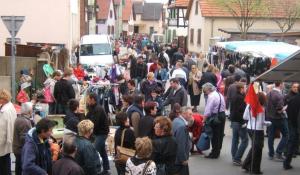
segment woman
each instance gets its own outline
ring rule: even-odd
[[[193,106],[195,111],[196,109],[197,111],[197,106],[199,106],[201,93],[201,90],[198,85],[200,80],[201,80],[202,73],[197,69],[196,65],[192,65],[191,68],[191,72],[189,73],[189,77],[188,86],[191,102],[191,106]]]
[[[142,117],[139,121],[139,127],[138,132],[139,130],[138,137],[146,137],[153,138],[154,134],[154,120],[156,116],[157,112],[157,104],[154,102],[146,102],[144,108],[144,110],[146,114],[146,116]]]
[[[213,71],[214,75],[215,74],[217,78],[217,87],[219,90],[222,82],[222,78],[219,68],[215,67]]]
[[[44,83],[44,93],[48,102],[49,106],[49,114],[55,114],[56,112],[56,104],[54,98],[54,89],[55,83],[61,79],[61,73],[58,71],[54,71],[51,78],[50,76]]]
[[[263,108],[263,112],[259,113],[256,118],[252,116],[251,112],[250,107],[251,106],[247,105],[243,117],[243,119],[248,121],[247,125],[248,133],[253,142],[252,145],[253,147],[250,149],[248,154],[246,158],[243,163],[242,168],[248,172],[250,172],[256,174],[262,174],[261,170],[261,166],[262,152],[264,144],[264,126],[267,125],[267,126],[271,124],[271,122],[265,121],[265,112]],[[264,106],[266,102],[266,96],[261,91],[258,95],[259,102],[261,106]],[[255,140],[253,140],[253,139],[255,135]]]
[[[124,95],[122,98],[122,107],[121,111],[123,112],[127,112],[129,106],[132,105],[133,101],[133,96],[129,95]]]
[[[179,116],[180,116],[181,110],[181,105],[179,103],[175,103],[172,110],[169,115],[170,120],[172,121]]]
[[[82,120],[78,125],[78,137],[77,135],[75,141],[77,148],[77,152],[75,158],[76,161],[82,168],[87,175],[98,175],[101,173],[101,169],[100,158],[99,154],[92,143],[91,144],[90,138],[93,132],[94,125],[92,121],[88,120]]]
[[[122,112],[116,115],[117,126],[118,124],[119,128],[116,130],[114,138],[115,148],[115,152],[117,152],[117,147],[120,146],[130,149],[134,149],[135,147],[135,138],[133,130],[130,129],[129,119],[128,118],[126,113]],[[116,168],[118,173],[118,175],[125,175],[125,170],[126,164],[123,164],[115,163]],[[123,144],[121,143],[122,139],[122,135],[124,132],[124,139]]]
[[[126,175],[156,175],[156,163],[151,160],[150,159],[152,152],[152,144],[151,140],[147,137],[142,137],[144,138],[137,138],[135,142],[136,154],[137,155],[127,160],[126,167]]]
[[[157,70],[155,72],[155,79],[163,82],[168,80],[168,74],[166,68],[165,69],[163,63],[159,62],[157,66]]]
[[[77,126],[80,121],[80,118],[78,117],[79,107],[79,102],[75,99],[71,99],[68,104],[69,110],[68,110],[64,119],[64,122],[66,130],[64,131],[76,133],[77,135],[78,131]]]
[[[152,159],[156,164],[157,166],[157,175],[164,175],[162,174],[171,175],[173,172],[173,167],[175,163],[177,150],[177,144],[175,139],[172,135],[172,125],[171,120],[165,117],[159,117],[155,119],[155,128],[154,126],[155,134],[156,138],[152,141],[153,146]]]

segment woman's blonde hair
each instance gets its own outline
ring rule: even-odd
[[[12,97],[11,96],[10,92],[4,89],[0,89],[0,99],[2,99],[8,102],[10,101]]]
[[[89,133],[93,130],[94,126],[93,122],[89,120],[82,120],[77,126],[79,135],[81,136],[85,136],[84,135]]]
[[[151,156],[152,152],[152,142],[148,137],[145,137],[141,138],[137,138],[135,142],[136,154],[139,157],[137,158],[145,159],[149,158]]]

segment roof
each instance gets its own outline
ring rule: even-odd
[[[188,4],[186,15],[186,19],[188,20],[189,19],[189,15],[193,5],[193,2],[196,0],[190,0]],[[199,3],[198,4],[199,6]]]
[[[103,20],[107,20],[109,13],[110,6],[111,0],[97,0],[97,4],[99,7],[99,11],[97,13],[97,19]]]
[[[132,9],[133,11],[132,6],[132,1],[130,0],[126,0],[125,5],[123,8],[122,15],[122,20],[125,21],[129,21],[130,19],[131,13],[132,15]]]
[[[190,0],[176,0],[175,3],[175,7],[187,7],[189,3]]]
[[[141,19],[144,20],[159,20],[161,18],[163,7],[161,3],[144,3],[142,17]]]
[[[215,1],[211,0],[199,0],[200,5],[201,13],[203,17],[232,17],[232,14],[225,8],[220,5]],[[295,4],[299,1],[297,0],[287,0],[283,1],[279,0],[263,0],[263,2],[270,6],[269,9],[270,9],[268,14],[256,14],[255,17],[264,17],[283,18],[285,15],[285,9],[281,7],[285,4],[282,3],[287,3],[286,1],[288,1],[288,3],[296,3]],[[280,3],[278,3],[274,1],[278,1]]]
[[[299,70],[300,64],[300,50],[291,55],[286,59],[282,62],[277,65],[256,78],[256,81],[277,82],[277,81],[292,82],[300,82],[300,68]]]
[[[276,34],[280,33],[280,34],[282,33],[280,29],[258,29],[250,28],[248,32],[246,33],[251,34]],[[235,28],[219,28],[218,30],[225,33],[230,34],[239,34],[241,33],[239,29]],[[291,30],[287,33],[299,33],[300,31],[300,30]]]
[[[115,6],[116,5],[120,5],[121,1],[122,0],[113,0]]]
[[[139,2],[134,2],[133,5],[133,9],[135,14],[142,14],[143,12],[143,3]]]

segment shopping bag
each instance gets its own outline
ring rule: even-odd
[[[203,132],[200,137],[196,145],[197,149],[200,151],[204,151],[209,149],[210,147],[210,139],[208,135],[204,132]]]

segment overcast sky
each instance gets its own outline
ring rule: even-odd
[[[146,0],[146,2],[155,2],[153,3],[162,2],[167,2],[169,0]]]

